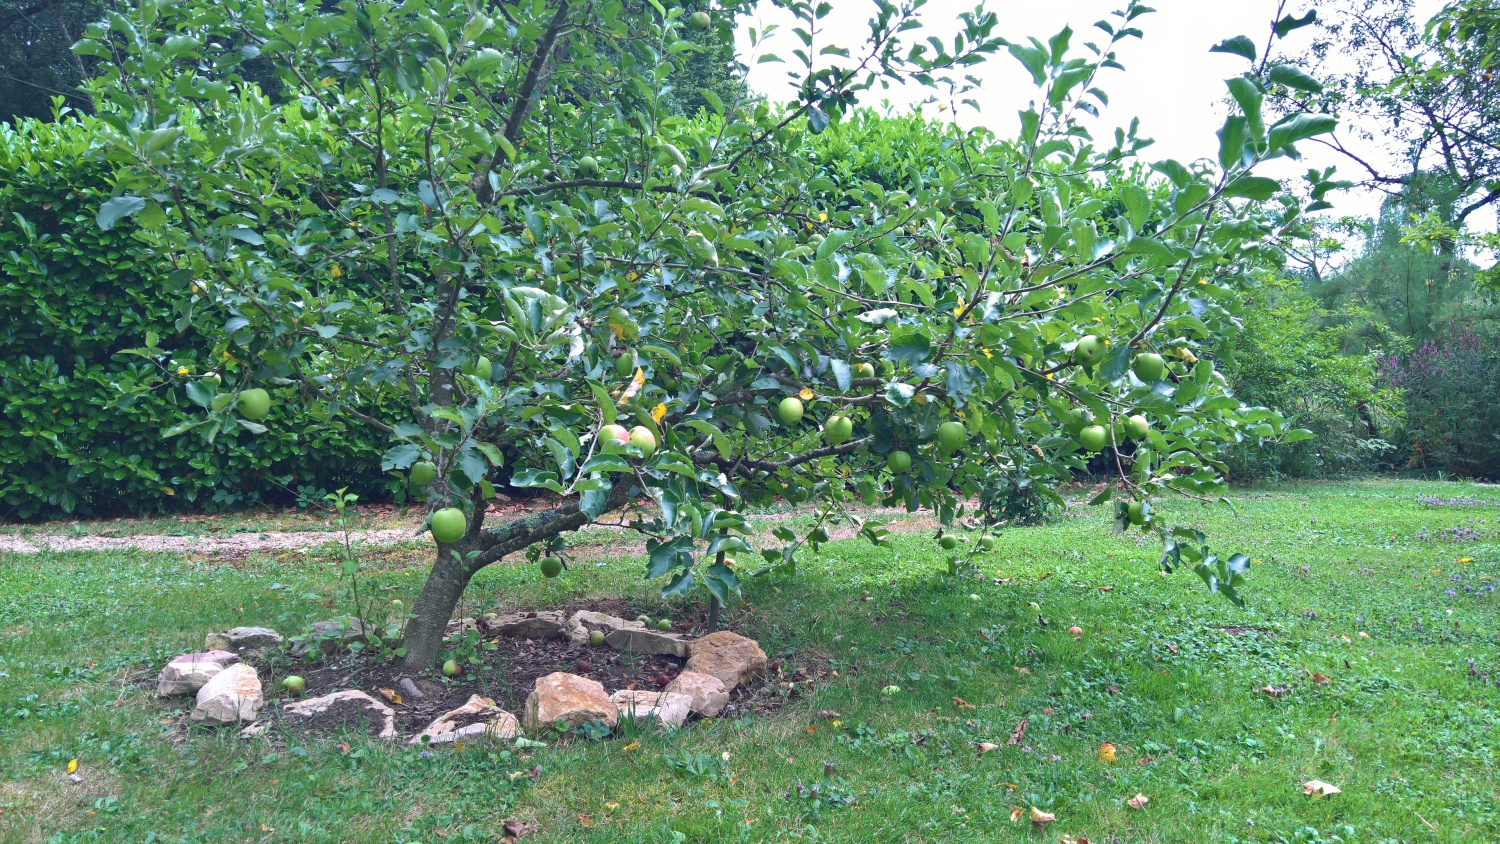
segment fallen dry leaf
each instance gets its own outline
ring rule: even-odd
[[[639,750],[640,746],[640,741],[632,741],[622,747],[622,750],[629,752]]]
[[[1064,835],[1060,840],[1060,844],[1091,844],[1090,840],[1086,838],[1076,837],[1069,835]]]
[[[1117,684],[1111,684],[1106,690],[1109,694],[1113,695],[1121,693],[1121,687]]]
[[[1051,707],[1047,707],[1043,709],[1043,714],[1050,717],[1055,714],[1055,710]]]
[[[1012,823],[1018,822],[1025,812],[1018,806],[1012,805],[1010,818]]]
[[[1030,675],[1031,671],[1029,668],[1020,666],[1013,666],[1014,670],[1018,673],[1024,675]]]
[[[1166,646],[1172,653],[1176,654],[1180,652],[1180,648],[1176,643],[1168,642]]]
[[[998,749],[1000,745],[990,742],[980,742],[978,745],[978,754],[980,755]]]
[[[1107,593],[1113,591],[1114,587],[1112,586],[1102,586],[1097,589],[1102,593]]]
[[[1149,801],[1149,798],[1143,794],[1138,793],[1135,797],[1131,798],[1127,801],[1127,805],[1131,808],[1136,809],[1141,809],[1145,807]]]
[[[341,742],[335,745],[341,754],[346,754],[350,752],[352,748],[347,742]]]
[[[1098,757],[1100,761],[1106,764],[1111,764],[1115,763],[1117,758],[1115,746],[1110,742],[1104,742],[1100,747],[1098,751]]]
[[[379,692],[387,701],[400,705],[402,701],[401,695],[393,689],[389,688],[379,688]]]
[[[585,814],[580,813],[578,816],[578,821],[580,825],[586,828],[593,826],[594,822],[592,818]]]
[[[1045,828],[1046,824],[1056,821],[1056,814],[1044,812],[1033,806],[1030,810],[1030,819],[1034,827],[1039,830]]]
[[[1308,672],[1305,668],[1304,671],[1308,674],[1309,680],[1315,684],[1325,684],[1331,681],[1328,676],[1321,673],[1313,672]]]
[[[1029,718],[1028,720],[1023,718],[1015,727],[1008,742],[1012,746],[1020,746],[1024,738]]]
[[[502,841],[512,844],[517,840],[538,833],[538,827],[534,824],[506,818],[502,823],[503,836]]]
[[[1314,779],[1303,784],[1305,795],[1317,797],[1321,797],[1341,793],[1341,789],[1328,783]]]
[[[1261,688],[1260,691],[1265,692],[1269,697],[1277,698],[1285,694],[1289,690],[1285,688],[1276,688],[1268,685]]]
[[[972,710],[977,709],[977,706],[969,703],[959,697],[955,696],[952,700],[955,706],[964,710]]]

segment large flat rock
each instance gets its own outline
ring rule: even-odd
[[[600,722],[612,729],[619,723],[619,713],[617,707],[598,682],[564,672],[557,672],[537,679],[533,690],[527,699],[522,723],[528,731],[536,731],[560,724],[565,729],[572,729],[590,722]]]

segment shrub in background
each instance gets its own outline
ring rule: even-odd
[[[1241,444],[1228,462],[1233,477],[1239,480],[1334,477],[1377,468],[1381,457],[1393,449],[1385,437],[1399,428],[1401,405],[1399,387],[1382,383],[1377,373],[1379,353],[1347,354],[1350,328],[1367,323],[1360,313],[1326,311],[1292,279],[1269,280],[1246,307],[1242,331],[1220,349],[1223,370],[1237,396],[1248,404],[1278,407],[1317,437],[1294,443]]]
[[[1392,354],[1381,359],[1380,371],[1381,381],[1406,392],[1406,423],[1397,444],[1407,466],[1438,470],[1467,478],[1500,479],[1500,351],[1496,344],[1500,334],[1454,325],[1443,339],[1425,342],[1407,354]]]
[[[236,366],[233,361],[210,362],[202,357],[211,344],[173,313],[172,268],[151,260],[135,237],[136,223],[128,220],[105,232],[93,214],[111,194],[111,171],[97,151],[87,116],[53,123],[25,121],[0,126],[0,518],[143,512],[187,506],[216,507],[313,497],[345,485],[367,499],[390,496],[391,479],[349,469],[376,465],[388,445],[364,426],[300,400],[277,402],[268,434],[256,436],[245,430],[206,443],[196,437],[163,438],[162,432],[203,412],[185,398],[184,385],[212,369]]]

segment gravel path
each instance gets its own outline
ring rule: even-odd
[[[343,540],[340,533],[327,531],[303,532],[247,532],[223,536],[187,536],[141,535],[118,537],[80,536],[37,536],[27,539],[0,534],[0,553],[34,554],[44,551],[88,551],[127,550],[214,555],[243,555],[253,551],[278,550],[301,550]],[[411,528],[351,532],[351,540],[365,545],[388,546],[417,539]]]

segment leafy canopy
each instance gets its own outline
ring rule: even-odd
[[[1330,117],[1297,113],[1270,126],[1260,110],[1271,70],[1256,68],[1228,82],[1236,107],[1216,156],[1193,162],[1137,162],[1147,144],[1132,127],[1099,144],[1078,121],[1108,104],[1099,81],[1147,8],[1131,2],[1080,45],[1068,28],[1048,40],[1005,41],[983,7],[961,16],[953,43],[922,38],[921,5],[880,2],[860,52],[824,45],[829,4],[789,3],[797,17],[796,98],[784,106],[699,92],[708,107],[689,119],[667,107],[675,72],[700,43],[681,37],[693,10],[630,2],[485,5],[465,1],[145,3],[134,13],[112,13],[77,47],[107,68],[91,85],[120,170],[117,196],[98,209],[101,227],[135,214],[180,286],[182,320],[214,325],[228,377],[221,387],[198,384],[210,411],[195,427],[201,435],[261,424],[237,415],[235,393],[253,386],[365,418],[393,437],[384,470],[436,463],[428,501],[469,512],[469,532],[440,553],[416,611],[410,659],[422,661],[471,573],[513,551],[560,547],[560,535],[646,494],[655,504],[630,524],[652,535],[649,574],[679,593],[701,582],[722,602],[739,584],[727,555],[748,552],[753,531],[742,510],[778,497],[819,502],[824,516],[806,537],[780,529],[759,549],[772,570],[793,567],[799,546],[827,537],[822,525],[853,499],[935,509],[950,524],[977,494],[983,519],[996,491],[1024,480],[1051,489],[1089,462],[1080,431],[1097,423],[1106,433],[1108,461],[1138,498],[1172,490],[1203,498],[1220,492],[1223,449],[1241,439],[1301,437],[1277,411],[1242,406],[1195,348],[1233,326],[1239,294],[1276,255],[1271,239],[1296,229],[1306,208],[1252,168],[1333,127]],[[1039,90],[1016,139],[853,113],[860,91],[911,80],[962,98],[974,83],[963,71],[1004,51],[1026,68]],[[483,503],[504,479],[564,496],[557,510],[486,529]],[[1213,588],[1236,600],[1243,562],[1218,563],[1195,534],[1169,544],[1169,562],[1187,556]],[[921,160],[855,169],[838,147],[861,131],[878,135],[867,147],[922,150]],[[283,92],[273,101],[236,71],[251,57],[276,66]],[[1167,377],[1146,384],[1130,371],[1134,355],[1150,350],[1171,361]],[[380,394],[401,396],[411,416],[388,422],[366,412]],[[643,429],[636,445],[607,444],[599,432],[611,423]],[[807,405],[800,423],[783,423],[775,408],[788,395]],[[718,40],[731,39],[732,7],[708,15]],[[1121,420],[1136,413],[1152,422],[1146,436],[1129,441]],[[938,444],[940,425],[962,426],[957,449]],[[909,471],[886,469],[896,450],[913,457]],[[1310,173],[1315,204],[1332,184]],[[866,520],[860,532],[878,542],[882,526]]]

